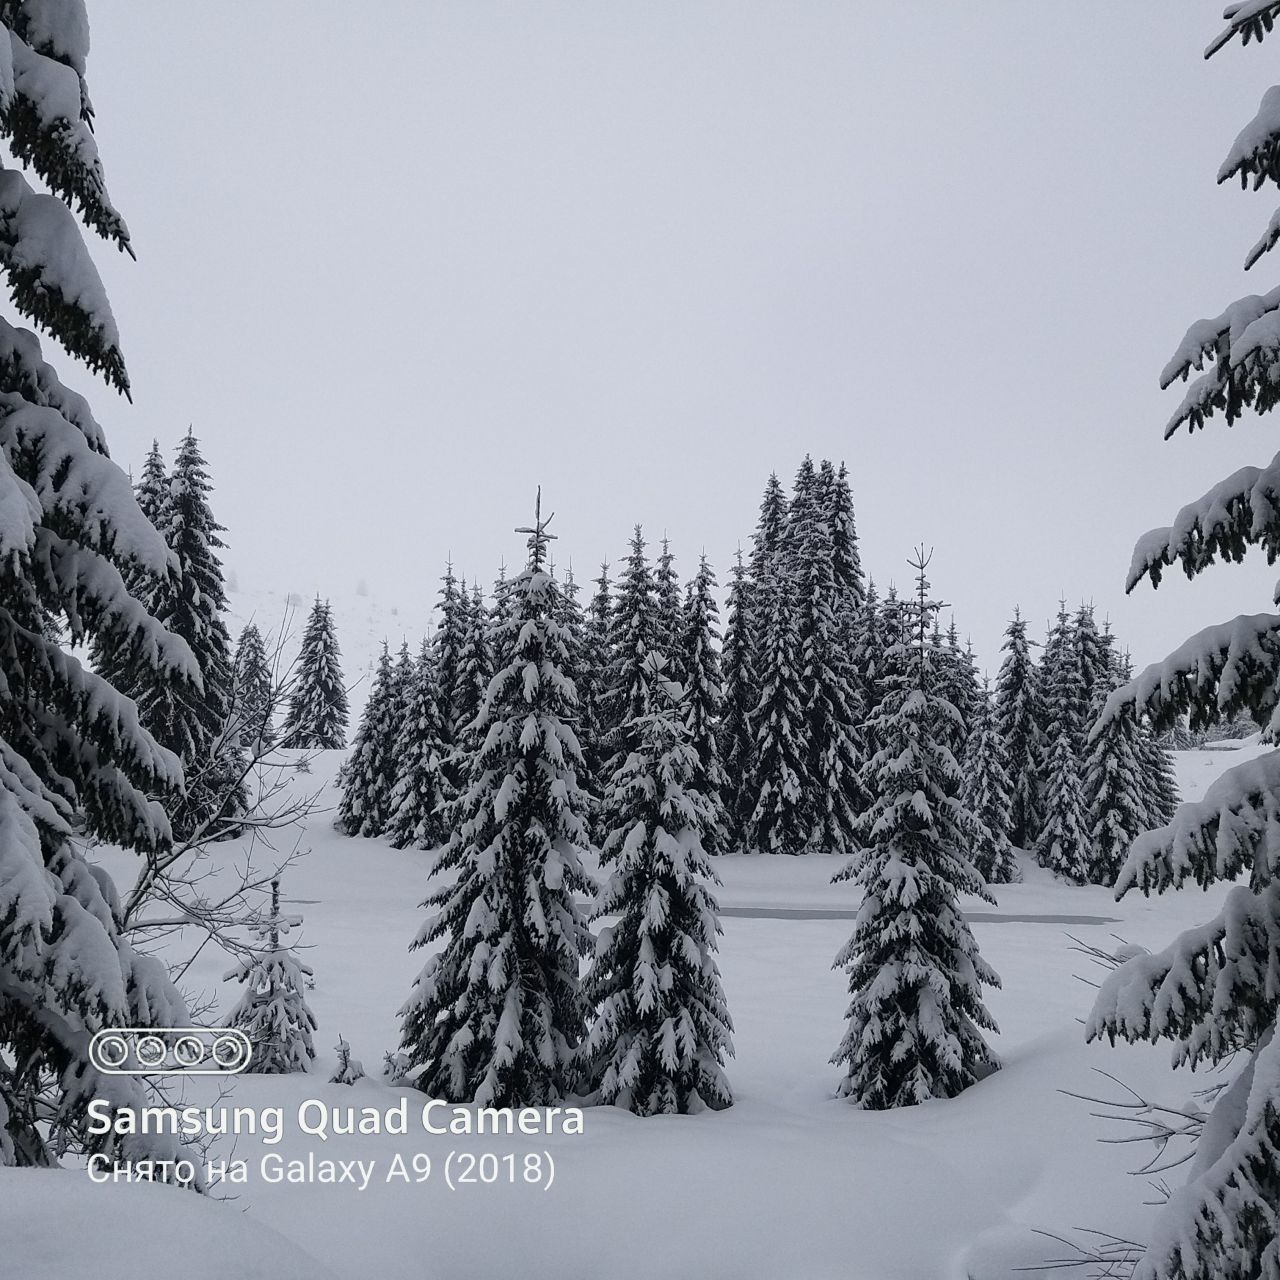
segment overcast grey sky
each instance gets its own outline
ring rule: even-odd
[[[866,566],[879,581],[904,580],[913,543],[935,544],[934,583],[993,671],[1001,628],[1016,602],[1040,627],[1059,597],[1092,599],[1144,662],[1206,623],[1267,607],[1275,574],[1259,562],[1122,596],[1133,540],[1240,464],[1266,462],[1274,450],[1252,423],[1160,442],[1177,394],[1157,391],[1158,372],[1188,323],[1274,281],[1269,261],[1246,277],[1240,263],[1272,211],[1266,198],[1213,185],[1217,164],[1273,77],[1268,53],[1234,47],[1203,63],[1223,1],[1048,4],[974,3],[392,3],[361,10],[323,0],[237,5],[97,0],[89,76],[111,191],[133,230],[138,263],[95,247],[121,326],[135,391],[132,407],[82,376],[118,460],[136,467],[154,434],[171,450],[189,422],[205,444],[235,570],[244,585],[348,594],[360,577],[383,599],[434,595],[445,556],[488,583],[502,558],[517,559],[537,482],[581,576],[622,555],[632,522],[670,536],[685,571],[704,547],[724,581],[736,542],[748,539],[769,470],[790,479],[805,451],[849,463]]]

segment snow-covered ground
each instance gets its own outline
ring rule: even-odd
[[[1068,888],[1032,866],[1022,884],[997,888],[998,906],[972,902],[979,945],[1004,982],[989,998],[1004,1068],[956,1099],[889,1113],[863,1113],[832,1097],[837,1074],[827,1062],[840,1037],[847,998],[843,978],[830,964],[852,927],[849,919],[817,914],[856,908],[856,888],[828,884],[835,860],[732,857],[720,860],[724,986],[735,1025],[734,1107],[722,1113],[643,1119],[612,1109],[588,1109],[584,1134],[510,1138],[367,1134],[319,1140],[289,1128],[277,1147],[242,1135],[234,1153],[256,1167],[260,1154],[378,1162],[370,1186],[268,1184],[254,1175],[229,1204],[198,1204],[164,1187],[89,1187],[84,1173],[5,1173],[0,1195],[23,1206],[26,1240],[40,1241],[42,1273],[68,1280],[97,1275],[80,1245],[52,1227],[72,1215],[114,1222],[170,1211],[199,1234],[201,1266],[221,1259],[219,1274],[432,1280],[520,1276],[523,1280],[689,1276],[803,1280],[994,1280],[1063,1252],[1036,1232],[1094,1228],[1141,1240],[1150,1229],[1152,1188],[1129,1172],[1151,1154],[1150,1147],[1107,1145],[1121,1130],[1063,1091],[1120,1096],[1106,1070],[1154,1099],[1181,1104],[1204,1080],[1170,1070],[1168,1047],[1086,1046],[1081,1029],[1093,992],[1080,978],[1100,975],[1068,936],[1109,949],[1120,939],[1154,948],[1215,911],[1223,889],[1115,901],[1104,888]],[[339,753],[327,753],[301,783],[322,792],[323,808],[304,835],[309,853],[290,873],[284,892],[303,915],[321,1057],[309,1076],[236,1078],[228,1104],[293,1110],[309,1097],[339,1106],[388,1106],[411,1094],[370,1077],[352,1088],[328,1083],[340,1034],[374,1078],[397,1041],[397,1011],[423,958],[408,951],[428,888],[431,855],[337,835],[331,827]],[[554,1159],[555,1184],[447,1187],[439,1172],[450,1152],[547,1152]],[[361,673],[396,614],[360,596],[334,604],[350,677]],[[1258,749],[1248,744],[1178,757],[1183,798],[1196,798],[1225,767]],[[187,975],[191,993],[212,992],[225,1012],[238,993],[220,982],[227,961],[207,951]],[[430,1154],[437,1172],[422,1185],[382,1182],[394,1155]],[[121,880],[133,870],[131,856],[114,851],[105,861]],[[236,595],[238,615],[267,615],[264,601]],[[188,1102],[213,1102],[212,1084],[191,1085]],[[281,1241],[291,1242],[297,1258],[280,1263]]]

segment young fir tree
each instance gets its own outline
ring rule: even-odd
[[[1010,771],[1010,813],[1008,836],[1014,846],[1028,850],[1034,845],[1043,824],[1041,765],[1044,747],[1041,732],[1041,694],[1039,673],[1031,655],[1026,622],[1016,608],[1014,617],[1007,627],[1002,648],[1005,655],[997,678],[995,696],[995,721]]]
[[[719,648],[718,609],[715,599],[716,577],[704,554],[700,559],[698,572],[690,583],[682,620],[679,669],[684,688],[682,709],[695,764],[692,785],[706,803],[707,823],[700,833],[705,852],[714,856],[728,851],[728,822],[724,798],[729,784],[720,759],[717,733],[724,700]]]
[[[1035,845],[1035,856],[1042,866],[1074,884],[1086,883],[1092,854],[1083,790],[1081,747],[1083,739],[1083,681],[1072,621],[1062,604],[1046,645],[1043,667],[1042,723],[1045,735],[1043,774],[1044,822]]]
[[[0,1164],[53,1165],[62,1149],[126,1161],[175,1160],[182,1154],[177,1139],[158,1134],[90,1133],[87,1103],[100,1098],[115,1115],[153,1102],[141,1078],[103,1074],[88,1061],[89,1038],[104,1027],[184,1024],[190,1018],[161,960],[136,952],[120,927],[112,884],[84,855],[85,836],[157,856],[170,848],[170,829],[162,804],[145,796],[172,796],[181,782],[181,763],[141,727],[132,701],[73,657],[71,646],[99,643],[140,669],[198,696],[200,673],[188,646],[165,629],[126,585],[141,575],[160,578],[178,569],[161,536],[142,515],[126,474],[109,459],[105,437],[85,398],[62,384],[33,333],[0,319],[0,491],[7,495],[0,531],[0,946]],[[129,386],[114,318],[76,219],[124,250],[129,236],[107,193],[93,133],[85,70],[89,32],[81,5],[52,6],[22,1],[5,5],[0,21],[21,76],[7,80],[0,130],[7,138],[0,262],[16,310],[57,339],[64,349],[120,392]],[[36,192],[23,169],[44,182]]]
[[[1094,713],[1097,693],[1100,689],[1108,696],[1112,688],[1114,668],[1111,635],[1097,627],[1092,606],[1082,604],[1074,618],[1074,638],[1082,688],[1080,712],[1081,729],[1080,756],[1086,755],[1086,744]]]
[[[446,836],[442,814],[448,795],[444,771],[445,749],[434,653],[429,641],[424,638],[413,673],[408,704],[398,732],[394,753],[396,777],[388,802],[387,832],[394,847],[435,848]]]
[[[416,949],[442,938],[444,947],[429,958],[403,1008],[402,1047],[424,1092],[448,1100],[496,1107],[557,1105],[571,1089],[584,1020],[578,965],[592,951],[592,937],[579,912],[576,896],[595,892],[581,860],[589,845],[584,815],[588,799],[577,782],[584,763],[569,719],[577,712],[574,688],[563,672],[567,642],[555,619],[555,587],[545,567],[550,538],[539,502],[528,538],[529,562],[509,588],[510,616],[499,627],[495,642],[499,665],[481,713],[482,743],[470,760],[468,787],[449,813],[450,834],[437,868],[457,875],[423,904],[434,910],[413,944]]]
[[[275,740],[272,718],[274,703],[274,683],[261,632],[251,621],[243,628],[237,644],[233,666],[232,720],[238,728],[241,741],[254,756],[261,756]]]
[[[980,825],[970,859],[978,872],[988,884],[1017,882],[1022,877],[1008,837],[1011,786],[1002,737],[997,730],[991,696],[984,688],[974,712],[964,760],[964,781],[961,793],[964,806]]]
[[[616,585],[609,635],[610,662],[605,677],[605,714],[608,760],[605,766],[606,775],[610,778],[636,744],[629,738],[627,726],[644,714],[648,704],[648,678],[646,661],[658,644],[658,625],[654,578],[645,552],[642,528],[636,524],[623,571]]]
[[[244,985],[244,992],[230,1016],[228,1025],[241,1029],[248,1037],[253,1050],[247,1070],[264,1074],[287,1074],[307,1071],[316,1057],[312,1034],[317,1028],[316,1020],[305,999],[305,984],[313,972],[284,940],[284,934],[301,926],[301,916],[284,916],[280,910],[279,879],[271,883],[272,894],[270,915],[261,932],[266,945],[262,950],[248,952],[223,978]]]
[[[594,914],[618,918],[601,933],[582,991],[595,1016],[582,1056],[586,1090],[600,1103],[621,1106],[641,1116],[720,1109],[732,1104],[732,1093],[721,1067],[731,1053],[731,1025],[715,960],[718,908],[710,886],[718,883],[702,843],[702,833],[716,826],[716,812],[697,782],[701,766],[694,748],[679,685],[665,679],[665,659],[655,653],[647,660],[650,709],[629,726],[628,737],[638,744],[612,778],[603,805],[608,833],[601,853],[602,885]]]
[[[1280,900],[1276,879],[1280,751],[1273,750],[1225,772],[1198,802],[1180,806],[1171,825],[1138,837],[1116,883],[1117,897],[1137,887],[1145,894],[1178,888],[1188,882],[1231,885],[1215,918],[1178,936],[1163,952],[1130,959],[1104,982],[1087,1027],[1089,1038],[1173,1041],[1176,1063],[1213,1066],[1233,1057],[1240,1067],[1214,1103],[1181,1186],[1162,1209],[1134,1274],[1137,1280],[1238,1280],[1275,1275],[1280,1236],[1280,1041],[1275,1036],[1280,970]],[[1273,746],[1280,727],[1280,617],[1273,612],[1241,617],[1201,632],[1109,700],[1103,721],[1131,707],[1165,730],[1189,712],[1191,730],[1247,714],[1261,727],[1263,741]],[[1280,352],[1275,321],[1280,300],[1274,290],[1233,303],[1219,317],[1194,323],[1160,379],[1165,386],[1200,369],[1164,433],[1203,428],[1215,414],[1231,425],[1251,406],[1261,414],[1280,404]],[[1274,493],[1280,458],[1264,466],[1239,469],[1180,511],[1173,527],[1150,532],[1137,543],[1129,574],[1130,589],[1147,577],[1157,586],[1166,566],[1177,564],[1192,578],[1219,561],[1238,562],[1253,545],[1273,554],[1280,532]],[[1259,187],[1280,177],[1275,164],[1280,135],[1275,106],[1280,86],[1265,93],[1258,115],[1239,135],[1217,175]],[[1239,36],[1243,44],[1271,36],[1280,3],[1231,4],[1225,29],[1208,47],[1212,55]],[[1276,218],[1245,260],[1250,267],[1280,240]]]
[[[681,656],[682,612],[679,580],[674,566],[675,560],[668,538],[664,535],[654,572],[654,603],[655,625],[654,648],[668,659],[666,669],[670,679],[683,680],[684,675],[680,667]]]
[[[296,748],[329,750],[345,748],[349,714],[348,699],[340,663],[341,654],[336,635],[330,604],[317,596],[306,623],[282,737],[285,745]]]
[[[232,660],[230,637],[222,615],[227,606],[221,562],[216,551],[224,546],[209,501],[211,485],[197,439],[190,429],[180,445],[156,526],[177,558],[179,572],[150,581],[147,606],[169,629],[188,643],[200,668],[202,688],[197,691],[183,683],[156,678],[143,683],[134,694],[142,721],[159,742],[182,759],[186,780],[185,795],[170,811],[175,833],[186,839],[212,823],[222,827],[246,805],[243,755],[236,734],[231,732]]]
[[[912,562],[918,573],[916,600],[904,610],[908,631],[895,667],[900,670],[878,711],[876,731],[881,748],[866,766],[866,788],[873,800],[861,823],[864,849],[835,880],[855,879],[865,891],[850,941],[837,957],[834,966],[848,968],[851,997],[846,1034],[831,1061],[845,1069],[838,1091],[863,1109],[885,1109],[954,1096],[998,1065],[981,1031],[997,1029],[982,1000],[981,985],[1000,986],[998,976],[983,960],[959,905],[962,892],[992,901],[970,858],[980,826],[958,796],[961,769],[947,745],[956,709],[939,695],[928,628],[938,606],[929,599],[923,549]]]
[[[753,852],[796,855],[804,852],[811,832],[804,803],[808,784],[799,644],[792,595],[786,584],[770,580],[761,585],[770,607],[765,621],[760,700],[750,715],[755,732],[754,763],[748,793],[754,802],[746,833],[746,848]]]
[[[386,831],[390,820],[392,796],[398,773],[396,751],[403,714],[397,675],[384,642],[373,683],[350,754],[338,775],[342,789],[337,824],[347,835],[377,837]]]
[[[816,494],[794,500],[788,548],[794,562],[801,718],[797,726],[798,745],[803,755],[803,816],[807,827],[806,850],[846,855],[856,847],[855,828],[862,799],[858,785],[862,747],[855,734],[859,716],[857,685],[848,663],[840,617],[844,603],[835,578],[831,529]]]
[[[758,683],[753,667],[753,654],[751,585],[738,547],[728,598],[727,624],[721,654],[723,693],[718,729],[718,751],[725,776],[724,799],[727,843],[733,849],[743,849],[748,824],[754,804],[750,791],[750,780],[755,768],[755,745],[751,720]]]

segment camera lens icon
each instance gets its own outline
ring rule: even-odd
[[[121,1027],[101,1030],[91,1038],[88,1056],[95,1069],[110,1075],[231,1075],[247,1069],[252,1055],[252,1044],[243,1030],[232,1027]]]
[[[187,1068],[198,1067],[205,1059],[206,1053],[205,1044],[199,1037],[192,1035],[183,1035],[173,1045],[173,1057],[180,1067]]]
[[[129,1044],[124,1035],[113,1033],[107,1033],[95,1038],[95,1045],[97,1065],[109,1070],[117,1070],[123,1067],[129,1057],[130,1049]]]
[[[156,1035],[147,1035],[137,1041],[135,1047],[135,1053],[139,1062],[143,1067],[154,1068],[162,1067],[168,1056],[168,1048],[164,1040]]]
[[[246,1065],[249,1055],[249,1047],[247,1039],[240,1033],[227,1033],[219,1036],[213,1043],[212,1055],[215,1062],[226,1071],[235,1071]]]

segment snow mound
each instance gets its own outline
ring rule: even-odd
[[[162,1185],[94,1184],[82,1171],[0,1168],[0,1199],[5,1205],[5,1264],[7,1274],[72,1280],[100,1280],[104,1277],[180,1275],[185,1280],[334,1280],[334,1274],[285,1237],[245,1216],[236,1206]]]

